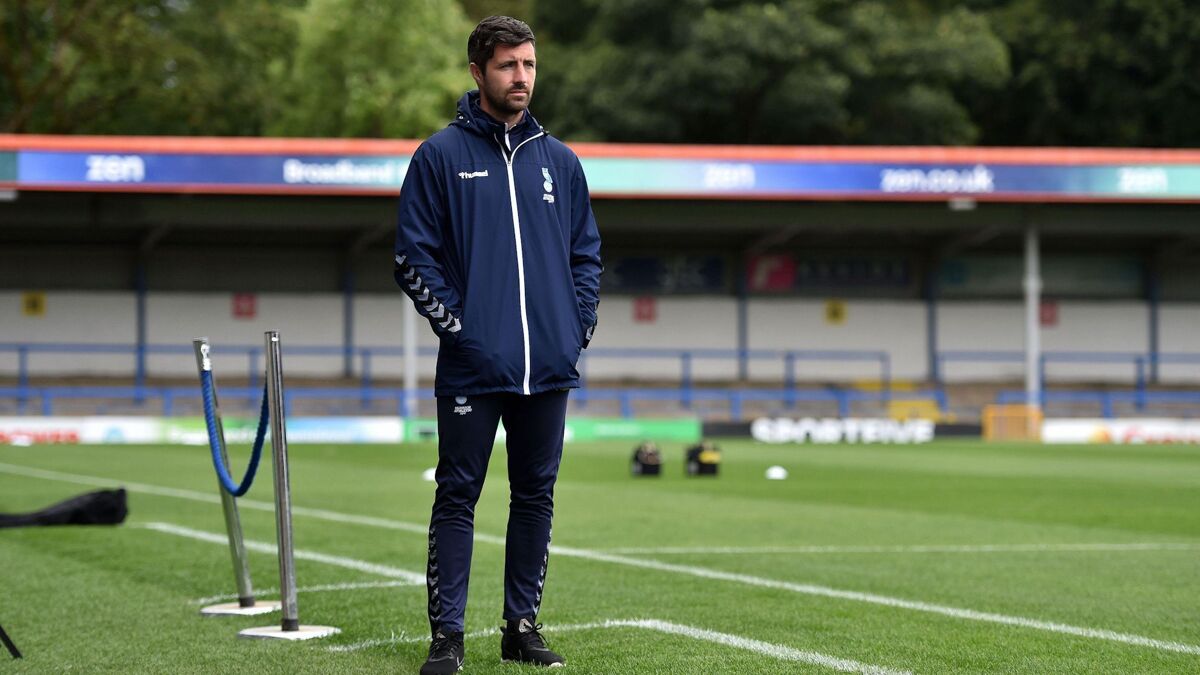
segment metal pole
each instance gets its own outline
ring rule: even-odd
[[[1155,385],[1159,384],[1160,327],[1160,301],[1159,274],[1156,266],[1157,260],[1152,258],[1146,263],[1148,268],[1146,274],[1146,297],[1148,309],[1148,336],[1149,370],[1150,383]]]
[[[237,587],[239,607],[253,607],[256,603],[253,592],[238,509],[235,498],[222,486],[218,477],[218,488],[220,493]],[[212,372],[209,341],[205,336],[192,340],[198,369],[202,373],[206,371]],[[212,373],[212,380],[214,411],[218,436],[219,451],[223,462],[228,466],[229,462],[224,439],[224,434],[217,393],[215,373]]]
[[[136,338],[135,361],[135,382],[137,386],[135,400],[140,405],[144,399],[144,387],[146,382],[147,306],[147,288],[145,268],[145,262],[139,261],[136,271]]]
[[[404,415],[410,419],[417,417],[418,360],[416,316],[416,309],[410,303],[404,302],[407,307],[403,314],[404,373]]]
[[[738,354],[737,358],[738,376],[739,382],[746,382],[749,378],[749,364],[748,360],[749,342],[749,301],[745,286],[745,281],[743,277],[737,299],[737,348]]]
[[[935,386],[941,382],[941,375],[937,356],[938,350],[938,326],[937,275],[940,270],[936,263],[931,263],[926,271],[927,277],[925,281],[924,291],[926,307],[927,353],[927,377]]]
[[[29,395],[28,391],[29,383],[29,370],[28,361],[29,349],[28,345],[20,345],[17,347],[18,361],[18,412],[23,415],[25,411],[25,406]]]
[[[276,517],[279,558],[281,599],[283,612],[282,631],[298,631],[300,627],[298,614],[294,564],[286,434],[284,415],[282,370],[279,331],[267,331],[265,335],[269,408],[274,467],[274,482],[276,502]]]
[[[349,260],[346,260],[346,269],[343,276],[343,377],[347,379],[353,377],[354,335],[354,307],[355,277]]]
[[[692,403],[692,356],[690,352],[684,350],[681,354],[681,405],[685,408],[690,408]]]
[[[1026,228],[1024,240],[1025,258],[1025,277],[1024,282],[1025,304],[1025,371],[1026,401],[1027,405],[1040,410],[1042,402],[1042,386],[1039,370],[1041,359],[1040,328],[1040,306],[1042,283],[1040,272],[1039,237],[1037,228],[1031,225]],[[1029,425],[1035,424],[1034,415],[1027,416]],[[1027,429],[1032,437],[1034,429]]]
[[[136,286],[137,308],[137,349],[134,355],[134,370],[133,381],[137,383],[138,388],[137,399],[138,405],[142,400],[142,390],[146,382],[146,270],[144,262],[140,261],[138,263]]]

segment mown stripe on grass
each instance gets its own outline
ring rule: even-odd
[[[213,494],[192,490],[160,486],[111,478],[107,478],[60,472],[4,463],[0,463],[0,472],[36,478],[109,488],[122,487],[127,491],[215,504],[221,502],[215,488]],[[300,515],[328,521],[403,531],[428,535],[428,526],[389,519],[310,508],[292,505],[292,515]],[[275,503],[242,498],[236,500],[239,508],[271,512],[275,511]],[[505,541],[504,537],[475,533],[475,541],[503,545]]]
[[[1088,638],[1105,640],[1187,654],[1200,655],[1200,646],[1162,640],[1136,635],[1027,618],[973,610],[855,591],[850,591],[815,585],[788,582],[694,566],[681,565],[651,560],[626,557],[586,550],[552,547],[556,554],[635,567],[793,592],[810,595],[862,602],[942,615],[960,619],[993,623],[1040,630]]]
[[[364,582],[349,582],[298,587],[295,592],[302,593],[332,592],[356,590],[405,587],[411,587],[417,585],[425,585],[403,580],[394,581]],[[239,595],[235,593],[225,593],[197,599],[190,602],[196,605],[206,605],[218,602],[239,599]],[[279,591],[277,588],[255,589],[255,595],[259,598],[278,595]]]
[[[873,675],[909,675],[909,671],[898,671],[878,666],[744,637],[656,619],[633,619],[629,620],[609,620],[591,623],[546,626],[545,633],[559,633],[616,628],[638,628],[676,635],[750,651],[782,661],[800,662],[825,667],[842,672],[862,673]],[[369,648],[398,644],[423,643],[429,641],[427,637],[398,636],[390,638],[368,640],[351,644],[330,646],[326,650],[337,653],[354,652]],[[465,640],[496,635],[497,628],[464,634]]]
[[[961,553],[1056,552],[1126,552],[1149,551],[1189,551],[1200,550],[1200,543],[1162,542],[1143,542],[1139,543],[1094,543],[939,545],[877,546],[776,546],[754,547],[627,547],[604,549],[599,552],[615,554],[663,555],[752,554],[820,554]]]
[[[1200,655],[1200,646],[1155,639],[1143,636],[947,606],[879,595],[806,584],[799,584],[703,568],[610,554],[592,550],[552,546],[551,551],[557,555],[699,577],[818,596],[869,603],[942,615],[955,618],[1028,628],[1094,639],[1099,639],[1179,653]],[[295,507],[292,513],[321,519],[426,534],[426,526],[381,518]],[[71,474],[0,463],[0,471],[32,477],[91,485],[113,486],[121,480]],[[200,492],[155,486],[125,481],[124,486],[127,490],[216,503],[219,498]],[[504,537],[475,533],[475,541],[503,545]],[[241,499],[238,504],[273,511],[272,504]]]
[[[353,570],[402,580],[413,585],[425,585],[425,575],[419,573],[351,558],[331,555],[303,549],[297,549],[292,552],[295,559],[317,562]],[[136,526],[155,531],[221,545],[228,545],[227,535],[197,530],[169,523],[151,522]],[[273,555],[278,555],[278,549],[275,543],[253,540],[245,540],[245,546],[247,550]]]

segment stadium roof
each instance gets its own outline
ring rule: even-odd
[[[1200,203],[1200,150],[1059,148],[713,146],[571,143],[584,164],[593,196],[600,199],[635,199],[757,201],[951,201],[1037,203],[1123,202],[1128,203]],[[41,191],[277,195],[396,195],[418,140],[390,140],[0,135],[0,190]]]
[[[893,147],[777,147],[592,144],[573,144],[585,165],[607,256],[653,257],[657,260],[728,258],[727,273],[756,255],[780,253],[853,260],[905,260],[911,271],[962,254],[1020,256],[1027,227],[1037,227],[1045,254],[1137,258],[1167,277],[1200,267],[1200,151],[1162,150]],[[394,290],[388,265],[395,233],[396,195],[417,140],[378,140],[0,135],[0,288],[127,288],[139,265],[146,265],[148,284],[159,289],[252,288],[286,290],[336,290],[345,271],[353,269],[360,290]],[[1191,275],[1171,288],[1194,288]],[[209,270],[216,261],[225,265],[219,275]]]

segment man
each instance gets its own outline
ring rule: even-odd
[[[435,386],[439,435],[437,489],[431,517],[427,574],[430,623],[433,637],[422,675],[456,672],[462,665],[464,618],[472,550],[474,508],[481,490],[499,421],[506,429],[511,499],[505,553],[502,660],[561,667],[565,660],[546,647],[537,621],[548,562],[554,486],[561,456],[568,389],[578,387],[577,360],[595,328],[600,271],[599,237],[582,168],[574,152],[547,134],[528,111],[536,75],[535,39],[529,27],[517,19],[493,16],[481,21],[468,40],[469,70],[479,89],[463,95],[451,125],[424,141],[413,156],[402,189],[396,244],[395,277],[440,338]]]

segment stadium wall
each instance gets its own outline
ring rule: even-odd
[[[748,301],[748,347],[758,350],[870,350],[889,354],[893,378],[923,380],[928,371],[927,305],[920,301],[845,300],[840,321],[830,319],[826,300],[755,298]],[[218,345],[260,345],[264,330],[280,329],[288,345],[339,347],[343,342],[343,295],[327,293],[254,293],[253,318],[235,318],[230,293],[171,293],[147,295],[147,339],[150,344],[188,345],[193,337],[205,335]],[[623,295],[604,297],[595,348],[728,350],[737,349],[738,301],[727,297],[657,297],[651,303]],[[20,292],[0,292],[0,343],[97,343],[132,346],[136,341],[136,296],[131,292],[47,292],[42,316],[25,316]],[[1058,301],[1051,325],[1043,327],[1043,348],[1048,351],[1092,351],[1146,353],[1149,341],[1148,306],[1137,301]],[[1022,305],[1017,301],[941,301],[937,306],[939,350],[1018,351],[1023,348]],[[353,339],[356,346],[400,346],[405,298],[399,294],[362,293],[354,297]],[[123,376],[133,372],[129,354],[41,353],[29,356],[33,376],[85,374]],[[599,349],[589,354],[585,374],[596,379],[677,380],[680,375],[680,358],[632,358],[622,355],[606,356]],[[1170,303],[1160,306],[1160,347],[1162,352],[1197,352],[1194,336],[1200,333],[1200,304]],[[1051,381],[1133,383],[1135,371],[1130,363],[1050,363],[1046,372]],[[800,359],[795,366],[798,380],[845,382],[878,378],[880,371],[877,362],[816,361]],[[947,381],[1018,379],[1024,374],[1019,361],[987,363],[951,361],[942,370]],[[336,377],[342,373],[341,355],[292,355],[285,365],[292,376]],[[150,354],[147,365],[150,376],[191,376],[194,367],[189,356]],[[733,360],[697,357],[691,367],[696,380],[732,380],[738,373]],[[1200,383],[1200,364],[1162,364],[1163,383]],[[751,360],[750,377],[760,381],[783,380],[782,360]],[[399,378],[403,357],[374,355],[370,367],[375,377]],[[18,358],[12,350],[0,350],[0,375],[15,376]],[[245,372],[246,358],[238,356],[222,370],[238,376]],[[436,341],[421,321],[418,333],[420,346],[435,347]],[[422,358],[422,376],[433,376],[433,358]]]

